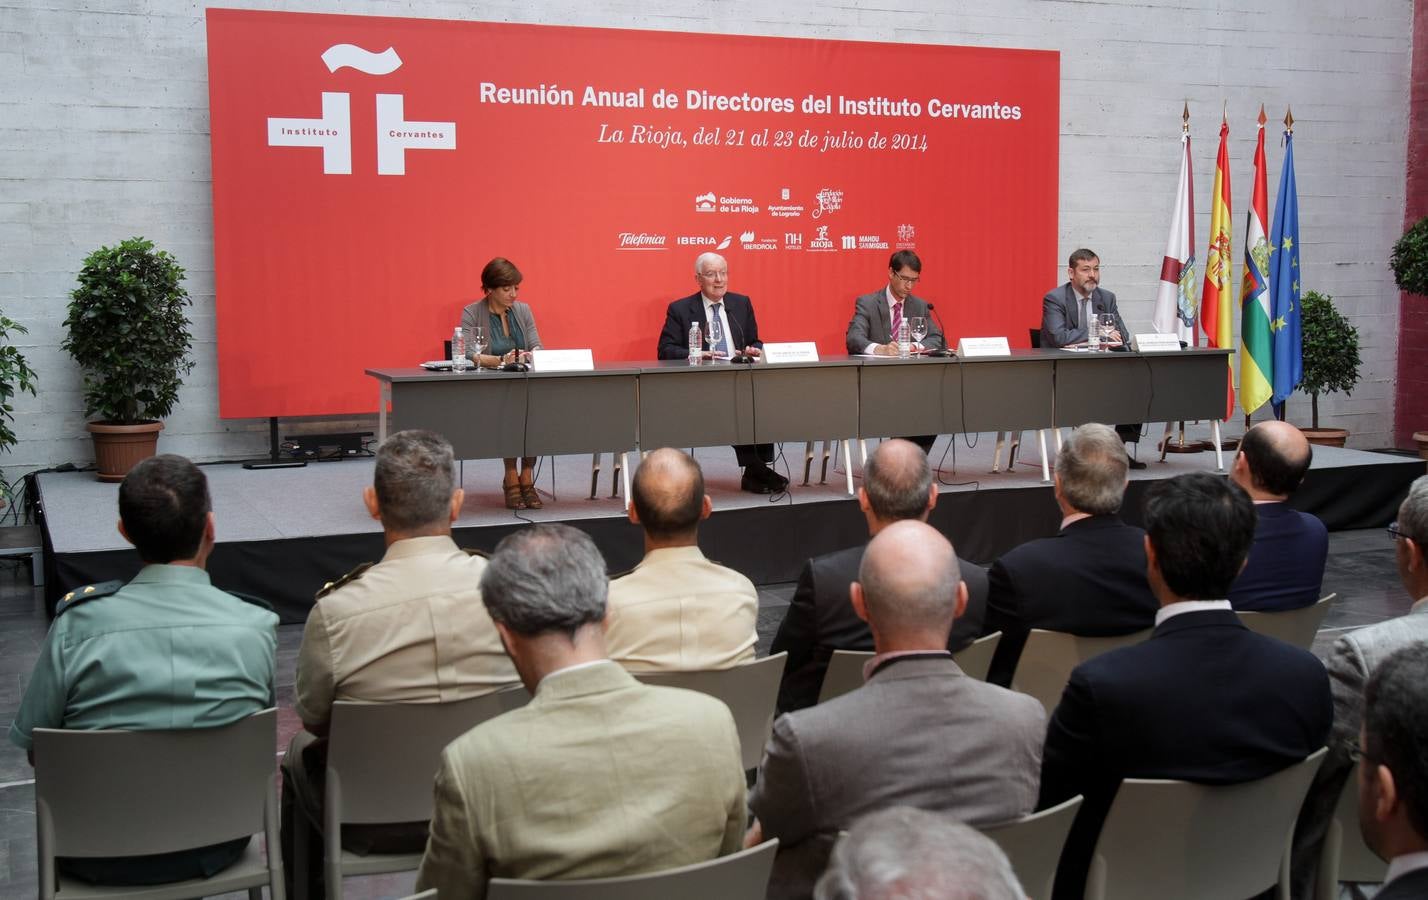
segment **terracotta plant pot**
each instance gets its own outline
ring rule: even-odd
[[[163,422],[152,421],[131,425],[123,425],[99,422],[86,423],[86,429],[92,434],[99,480],[105,482],[120,482],[137,463],[155,455],[159,431],[163,429]]]
[[[1321,446],[1345,447],[1349,433],[1346,429],[1338,428],[1300,428],[1301,431],[1310,443]]]

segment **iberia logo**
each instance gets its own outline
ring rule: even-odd
[[[348,175],[352,171],[351,97],[349,93],[323,91],[321,95],[321,118],[294,118],[272,117],[267,118],[268,145],[275,147],[313,147],[322,149],[324,175]],[[379,175],[405,175],[406,150],[454,150],[456,146],[456,122],[406,121],[403,94],[378,93],[375,97],[376,121],[377,170]],[[402,61],[394,47],[375,53],[352,44],[336,44],[320,55],[331,74],[346,66],[375,77],[387,75],[401,67]]]

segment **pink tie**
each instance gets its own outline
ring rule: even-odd
[[[902,319],[902,314],[903,302],[894,302],[892,312],[890,342],[897,342],[899,336]]]

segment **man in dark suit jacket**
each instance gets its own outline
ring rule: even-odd
[[[689,332],[692,325],[698,324],[705,343],[710,341],[710,318],[717,316],[721,324],[722,340],[708,350],[713,356],[726,359],[741,356],[746,360],[760,357],[762,345],[750,297],[727,292],[728,270],[726,259],[717,253],[707,252],[696,258],[695,279],[700,288],[698,292],[670,303],[658,343],[657,354],[660,360],[689,359]],[[773,459],[773,444],[735,445],[736,459],[744,471],[740,486],[743,490],[755,493],[772,493],[785,489],[789,480],[768,467]]]
[[[1206,783],[1239,783],[1264,777],[1303,759],[1326,743],[1332,718],[1329,684],[1323,665],[1310,652],[1247,630],[1224,599],[1249,550],[1255,521],[1254,505],[1240,488],[1209,473],[1192,473],[1157,483],[1147,494],[1145,513],[1148,579],[1161,606],[1154,634],[1147,642],[1100,655],[1076,667],[1049,724],[1044,752],[1039,808],[1047,808],[1080,793],[1085,797],[1063,851],[1053,892],[1057,900],[1081,897],[1097,837],[1122,778],[1164,778]]]
[[[933,350],[945,349],[945,339],[930,311],[929,303],[911,293],[921,277],[921,260],[912,250],[898,250],[889,259],[889,282],[885,288],[856,298],[853,317],[848,326],[845,339],[847,349],[850,354],[898,355],[897,332],[902,321],[915,317],[924,317],[929,331],[917,347]],[[930,453],[936,435],[907,437]]]
[[[1383,887],[1375,896],[1381,900],[1416,900],[1428,896],[1428,645],[1420,643],[1397,651],[1381,664],[1366,687],[1359,797],[1359,818],[1365,843],[1389,863]]]
[[[1320,598],[1328,548],[1327,529],[1317,517],[1291,508],[1287,501],[1302,481],[1312,462],[1312,448],[1301,431],[1285,421],[1260,422],[1245,432],[1229,476],[1248,493],[1256,505],[1258,515],[1254,541],[1245,566],[1228,594],[1234,609],[1242,611],[1284,611],[1312,605]]]
[[[991,566],[984,633],[1003,632],[987,676],[989,682],[1009,687],[1030,629],[1036,628],[1087,636],[1120,635],[1151,628],[1158,606],[1147,581],[1143,530],[1123,523],[1118,515],[1127,482],[1127,456],[1122,442],[1108,426],[1094,423],[1075,428],[1056,458],[1054,496],[1064,518],[1057,536],[1034,540],[1008,551]]]
[[[1099,287],[1099,257],[1091,250],[1082,247],[1071,254],[1068,261],[1068,281],[1044,295],[1043,300],[1040,347],[1058,348],[1087,342],[1093,318],[1102,313],[1110,313],[1115,319],[1115,330],[1111,338],[1114,349],[1125,349],[1131,335],[1118,311],[1115,294]],[[1116,425],[1117,432],[1126,443],[1138,443],[1141,425]],[[1144,469],[1146,464],[1132,459],[1131,468]]]
[[[931,526],[913,520],[891,523],[870,542],[850,594],[850,604],[870,625],[877,653],[867,665],[865,685],[829,702],[777,718],[749,804],[756,818],[745,845],[772,837],[781,841],[768,894],[769,898],[807,898],[839,833],[864,814],[902,804],[944,813],[977,827],[1027,814],[1035,802],[1045,715],[1035,699],[966,677],[946,650],[947,635],[967,596],[952,545]]]
[[[788,652],[780,689],[777,711],[786,712],[815,705],[833,650],[874,650],[873,636],[866,622],[855,613],[849,599],[849,587],[855,580],[867,545],[861,545],[811,559],[804,565],[793,599],[773,641],[770,653]],[[936,503],[937,492],[925,454],[908,442],[896,439],[880,443],[868,460],[858,498],[872,537],[893,523],[911,519],[925,522]],[[980,634],[987,596],[987,578],[984,568],[959,558],[961,577],[968,589],[968,604],[952,628],[947,647],[954,652],[963,649]]]

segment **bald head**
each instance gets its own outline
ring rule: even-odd
[[[702,472],[697,462],[686,453],[670,448],[662,448],[652,452],[641,464],[635,473],[631,486],[631,492],[635,516],[650,537],[663,541],[692,539],[704,514],[705,490]]]
[[[884,523],[888,523],[906,519],[925,519],[930,507],[931,474],[926,455],[921,448],[907,440],[893,439],[880,443],[865,465],[863,490],[868,508],[873,517]]]
[[[940,532],[923,522],[905,519],[885,527],[870,542],[861,563],[857,585],[862,597],[862,604],[881,651],[885,644],[897,644],[905,649],[909,642],[924,638],[929,649],[944,649],[962,595],[959,563],[951,544]]]
[[[1303,480],[1312,462],[1312,448],[1300,429],[1286,422],[1274,420],[1256,424],[1247,431],[1242,441],[1232,474],[1235,480],[1256,500],[1285,499],[1295,491]]]

